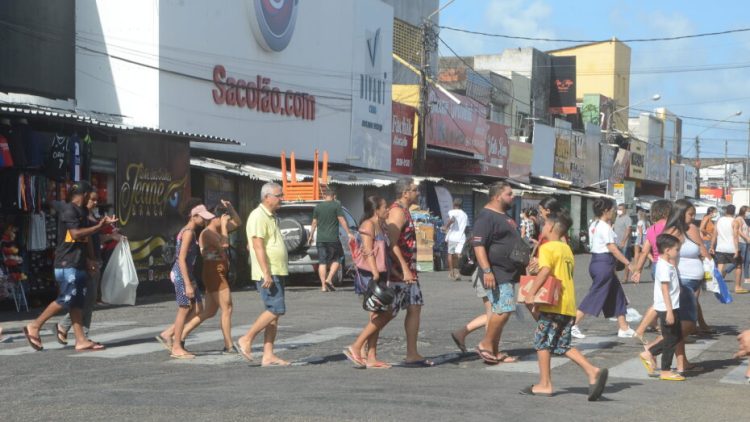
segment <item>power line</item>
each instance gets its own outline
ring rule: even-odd
[[[540,37],[514,36],[514,35],[490,33],[446,26],[438,25],[439,28],[448,30],[458,32],[489,37],[511,39],[532,41],[555,42],[586,43],[594,43],[611,42],[616,39],[595,40],[591,39],[560,39]],[[648,42],[670,41],[695,38],[724,35],[736,33],[750,32],[750,28],[735,29],[704,33],[667,37],[639,38],[616,40],[625,43]]]

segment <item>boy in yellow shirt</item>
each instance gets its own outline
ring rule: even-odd
[[[540,375],[539,383],[530,386],[522,390],[520,394],[551,397],[553,391],[551,379],[551,354],[564,355],[581,367],[587,375],[589,386],[588,401],[595,401],[600,398],[606,384],[608,373],[607,369],[593,366],[579,350],[571,346],[571,331],[576,315],[576,304],[573,275],[574,271],[574,258],[571,248],[560,239],[565,236],[572,223],[571,219],[566,213],[551,214],[546,220],[541,235],[548,240],[539,249],[538,261],[539,271],[525,299],[526,304],[533,305],[534,297],[549,275],[561,281],[561,291],[557,305],[535,305],[533,313],[539,312],[534,344],[537,353]]]

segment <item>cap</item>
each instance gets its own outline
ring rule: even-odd
[[[192,217],[196,215],[200,216],[206,220],[210,220],[216,217],[215,216],[215,215],[208,211],[206,207],[203,205],[198,205],[191,210],[190,215]]]
[[[69,192],[70,195],[83,195],[92,192],[93,190],[92,186],[86,181],[80,181],[73,184],[70,189]]]

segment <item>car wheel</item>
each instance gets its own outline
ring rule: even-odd
[[[302,247],[307,245],[308,235],[307,237],[307,232],[301,223],[293,219],[283,219],[279,221],[279,228],[282,234],[283,239],[288,252],[294,252]]]

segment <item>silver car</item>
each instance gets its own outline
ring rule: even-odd
[[[318,281],[317,271],[319,262],[317,247],[314,240],[308,245],[314,207],[322,201],[302,201],[300,202],[285,202],[277,212],[279,220],[279,225],[289,256],[289,274],[298,274],[309,273],[313,275],[312,280]],[[344,252],[343,262],[333,280],[334,284],[340,284],[344,277],[349,276],[348,271],[354,265],[348,243],[348,237],[344,229],[339,226],[339,236]],[[350,230],[355,234],[358,229],[356,221],[347,209],[343,207],[344,217]]]

